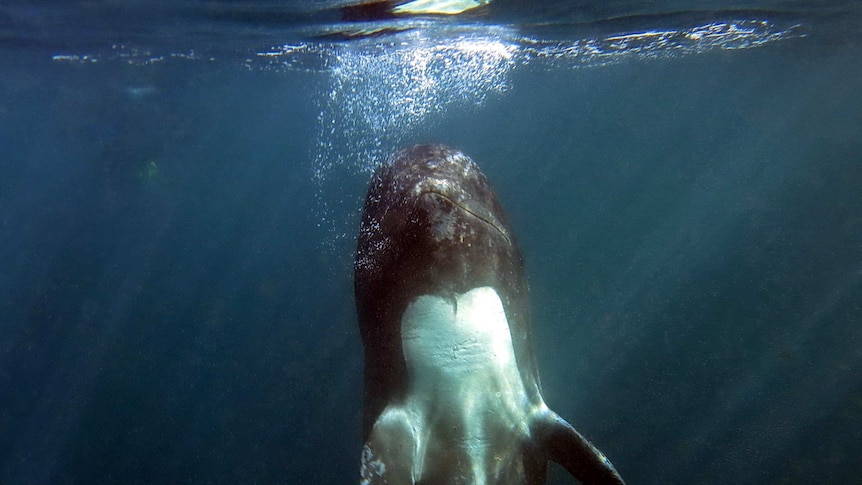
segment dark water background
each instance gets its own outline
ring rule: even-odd
[[[506,89],[473,103],[451,103],[386,135],[351,123],[356,101],[323,101],[332,85],[330,68],[270,70],[224,61],[130,63],[104,56],[97,62],[57,62],[52,55],[87,54],[89,46],[5,41],[0,64],[0,483],[354,483],[358,475],[361,403],[361,349],[352,304],[351,256],[356,219],[374,157],[419,140],[444,142],[462,149],[483,167],[504,202],[524,250],[533,299],[534,329],[546,401],[607,453],[629,483],[856,483],[862,481],[862,53],[854,11],[824,19],[801,16],[807,34],[755,48],[624,59],[605,65],[519,64],[507,74]],[[555,467],[550,482],[573,483]],[[339,130],[330,140],[324,127],[330,120]]]

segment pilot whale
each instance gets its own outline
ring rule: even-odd
[[[382,164],[372,177],[362,213],[354,270],[355,301],[364,351],[364,391],[363,444],[360,475],[362,484],[545,484],[548,459],[557,462],[582,483],[619,484],[624,482],[609,460],[566,421],[547,407],[543,400],[531,337],[528,294],[521,253],[509,222],[485,176],[468,156],[445,145],[422,144],[399,151]]]

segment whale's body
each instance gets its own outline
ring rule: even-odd
[[[461,152],[439,145],[418,145],[396,153],[376,171],[368,191],[362,217],[355,266],[356,305],[365,353],[365,399],[361,483],[414,484],[544,484],[548,459],[558,462],[583,483],[623,483],[611,463],[570,425],[548,408],[543,401],[530,335],[528,293],[520,250],[496,195],[474,162]]]

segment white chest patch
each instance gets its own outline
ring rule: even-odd
[[[478,372],[484,375],[493,374],[517,387],[521,385],[520,378],[516,365],[510,330],[501,300],[494,289],[487,287],[480,287],[450,299],[434,296],[421,296],[409,305],[402,318],[402,344],[411,381],[415,384],[428,379],[439,381],[456,381],[469,380]],[[509,382],[513,377],[518,382]]]
[[[402,342],[409,380],[408,398],[403,409],[417,438],[415,472],[422,476],[422,457],[441,446],[462,455],[470,465],[464,472],[471,483],[485,483],[496,467],[510,458],[507,454],[517,450],[512,441],[528,433],[525,420],[531,409],[516,362],[509,326],[501,299],[491,287],[481,287],[449,299],[436,296],[421,296],[409,305],[402,318]]]

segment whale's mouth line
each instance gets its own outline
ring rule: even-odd
[[[437,196],[445,199],[455,206],[497,230],[503,238],[504,237],[511,245],[511,241],[505,231],[497,225],[494,221],[490,220],[458,202],[440,191],[430,189],[423,192],[421,195],[428,195]]]

